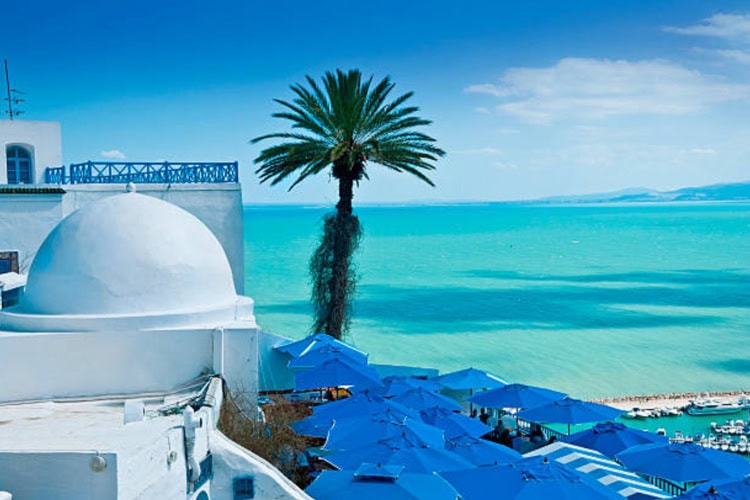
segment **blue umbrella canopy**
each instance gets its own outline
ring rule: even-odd
[[[441,388],[440,384],[432,380],[420,379],[414,377],[390,376],[383,379],[384,387],[382,394],[385,397],[393,397],[415,389],[420,388],[433,392],[438,392]]]
[[[668,437],[628,427],[620,423],[610,422],[605,422],[596,425],[592,428],[561,438],[562,441],[598,451],[607,456],[612,458],[618,453],[628,448],[644,444],[657,443],[668,443]]]
[[[713,480],[707,481],[689,490],[678,498],[682,499],[699,500],[725,500],[750,499],[750,476],[745,476],[747,477],[735,479]]]
[[[624,411],[601,404],[588,402],[572,398],[565,398],[559,400],[553,401],[541,406],[528,409],[517,413],[517,417],[534,422],[549,422],[571,424],[599,421],[612,420],[621,415]]]
[[[387,411],[385,413],[358,417],[351,417],[340,420],[335,420],[333,426],[330,428],[326,442],[323,448],[327,450],[344,450],[357,448],[383,440],[401,436],[411,436],[433,447],[445,447],[444,430],[425,423],[418,419],[400,418]]]
[[[374,369],[368,366],[341,358],[334,358],[318,366],[299,371],[295,375],[295,390],[300,391],[329,387],[346,386],[355,386],[359,388],[382,387],[382,382]]]
[[[300,435],[325,438],[330,428],[335,420],[343,420],[349,418],[358,418],[387,413],[401,419],[408,417],[416,420],[421,416],[417,411],[408,408],[400,404],[383,398],[365,391],[348,398],[332,402],[315,407],[311,416],[293,423],[292,428]]]
[[[323,471],[319,477],[305,490],[308,495],[319,500],[350,498],[361,500],[415,500],[425,498],[436,500],[454,500],[459,496],[454,488],[446,481],[435,473],[416,473],[404,472],[402,466],[388,466],[365,463],[355,471]]]
[[[470,418],[463,414],[448,410],[438,407],[420,411],[423,421],[429,424],[444,430],[446,439],[451,439],[466,435],[473,437],[480,437],[494,430],[475,418]]]
[[[361,352],[333,344],[327,343],[318,348],[314,349],[311,347],[304,351],[298,356],[290,360],[288,364],[289,368],[309,368],[318,366],[333,359],[339,358],[343,358],[347,361],[362,364],[367,364],[367,356]]]
[[[398,465],[403,466],[405,471],[421,473],[427,473],[436,471],[457,470],[472,467],[471,463],[444,448],[431,447],[423,441],[413,436],[406,436],[402,435],[353,449],[327,455],[323,459],[339,469],[350,470],[356,469],[364,462],[388,465]]]
[[[396,396],[392,398],[392,400],[403,404],[408,407],[418,410],[423,410],[438,407],[454,411],[462,411],[461,405],[453,399],[443,395],[431,392],[420,387]]]
[[[508,464],[504,464],[459,471],[440,472],[440,474],[454,486],[464,500],[495,498],[526,500],[537,500],[622,499],[620,495],[590,478],[576,474],[557,462],[551,462],[539,457],[532,457]]]
[[[476,466],[486,466],[514,462],[521,460],[522,456],[516,451],[508,447],[493,442],[464,435],[455,439],[448,440],[446,444],[446,449],[460,456]]]
[[[559,392],[543,388],[521,384],[514,383],[480,393],[469,398],[469,401],[479,406],[490,408],[530,408],[548,403],[566,397],[566,394]]]
[[[616,458],[629,469],[636,472],[679,482],[690,482],[729,478],[738,478],[750,473],[750,462],[739,456],[730,453],[703,447],[692,443],[676,443],[670,444],[657,443],[642,445],[627,449],[618,454]]]
[[[324,333],[317,333],[309,336],[297,341],[275,347],[274,349],[293,357],[297,357],[308,351],[315,350],[327,345],[334,346],[341,349],[352,351],[361,355],[366,356],[366,354],[355,347],[349,344],[336,339]]]
[[[463,390],[492,389],[508,385],[506,381],[498,376],[486,371],[480,370],[473,368],[466,369],[446,374],[434,378],[432,379],[445,387],[455,390]]]

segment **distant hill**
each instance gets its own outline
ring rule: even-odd
[[[694,201],[750,201],[750,180],[749,182],[718,184],[699,187],[689,187],[671,191],[660,191],[644,188],[630,188],[613,192],[581,195],[559,196],[549,197],[533,201],[547,203],[607,203],[630,202],[671,202]]]

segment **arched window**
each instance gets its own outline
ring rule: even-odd
[[[13,145],[15,146],[8,146],[6,150],[7,166],[7,174],[8,184],[28,184],[32,183],[32,171],[31,154],[27,149],[21,146]]]

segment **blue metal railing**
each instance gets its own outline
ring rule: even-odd
[[[220,163],[168,162],[157,163],[147,162],[94,162],[90,161],[85,163],[71,164],[67,176],[65,167],[48,167],[45,172],[45,182],[53,184],[111,184],[132,182],[143,184],[161,183],[166,184],[223,183],[238,183],[238,162]]]
[[[66,184],[65,169],[64,165],[59,167],[47,167],[45,171],[45,183],[52,184]]]

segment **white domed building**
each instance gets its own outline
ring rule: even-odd
[[[232,487],[239,483],[274,497],[306,497],[270,465],[235,445],[216,430],[224,384],[253,403],[258,393],[259,341],[263,335],[255,322],[252,299],[237,294],[230,265],[221,244],[206,226],[187,211],[154,197],[128,192],[93,201],[63,219],[44,241],[31,266],[26,287],[16,306],[0,311],[0,366],[6,377],[0,388],[0,441],[0,488],[25,498],[232,498]]]

